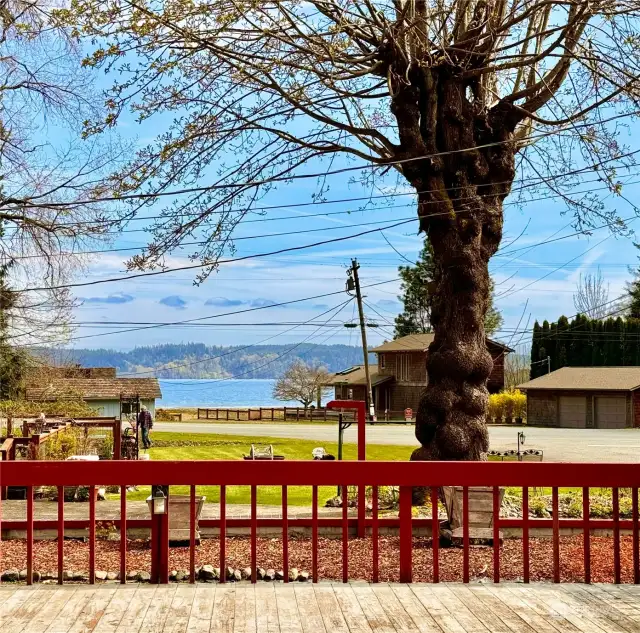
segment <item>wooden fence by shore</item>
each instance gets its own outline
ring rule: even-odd
[[[245,421],[337,421],[340,415],[338,411],[324,408],[282,407],[259,407],[255,408],[197,408],[197,418],[205,420]],[[342,415],[345,420],[354,420],[354,415],[352,411],[345,411]]]

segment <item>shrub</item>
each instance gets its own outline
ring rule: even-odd
[[[85,402],[80,399],[66,399],[50,402],[36,402],[24,400],[4,400],[0,401],[0,411],[3,416],[22,417],[37,417],[42,411],[46,416],[55,417],[88,417],[97,415],[97,411],[88,406]]]
[[[572,518],[582,518],[582,503],[579,499],[575,498],[570,503],[567,507],[565,511],[566,516]]]
[[[502,419],[504,412],[504,399],[502,398],[502,394],[492,394],[489,396],[488,415],[490,419]]]
[[[545,500],[541,497],[532,497],[529,502],[529,512],[534,516],[540,518],[544,518],[548,517],[550,513],[547,508],[547,504]]]
[[[80,454],[85,441],[83,429],[78,427],[70,427],[58,432],[54,435],[41,447],[45,454],[47,459],[52,460],[66,460],[70,455]]]
[[[510,390],[490,395],[489,399],[488,412],[489,418],[496,418],[500,419],[504,417],[510,418],[515,417],[521,418],[526,416],[526,396],[518,390]]]

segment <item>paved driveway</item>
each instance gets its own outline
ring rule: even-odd
[[[526,437],[525,448],[544,449],[545,461],[620,462],[640,462],[640,429],[609,430],[605,429],[551,429],[501,426],[490,428],[491,448],[495,450],[515,449],[518,431],[523,430]],[[266,424],[250,424],[246,423],[216,424],[195,422],[191,423],[155,423],[154,430],[161,431],[196,433],[211,433],[231,435],[260,436],[312,440],[322,443],[337,440],[337,427],[332,425]],[[367,442],[376,444],[417,445],[412,425],[377,425],[367,427]],[[353,426],[345,431],[345,441],[356,442],[356,430]]]

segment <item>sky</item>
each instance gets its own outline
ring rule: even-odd
[[[373,191],[353,182],[350,173],[331,177],[325,204],[312,203],[318,184],[315,178],[281,185],[260,203],[271,208],[246,219],[235,232],[236,258],[346,237],[369,230],[369,234],[292,252],[222,264],[202,285],[194,285],[194,270],[122,280],[73,289],[79,304],[73,315],[76,327],[68,346],[129,350],[136,346],[166,343],[199,342],[213,345],[323,343],[359,344],[357,331],[343,325],[356,322],[357,310],[345,291],[346,270],[357,257],[368,323],[378,325],[367,330],[371,345],[393,337],[393,319],[400,310],[398,266],[415,260],[424,240],[417,232],[416,210],[411,195],[399,195],[363,209],[363,202],[342,200],[383,194],[389,190]],[[625,283],[630,280],[629,266],[637,266],[637,250],[633,243],[640,223],[631,220],[629,237],[614,236],[606,227],[587,235],[575,235],[563,203],[554,196],[517,206],[509,197],[505,204],[504,243],[489,265],[496,284],[496,304],[504,318],[504,325],[493,337],[515,347],[526,347],[534,321],[574,315],[573,295],[580,276],[602,271],[612,299],[624,293]],[[126,252],[111,252],[94,256],[72,282],[93,282],[126,275],[124,260],[148,242],[144,221],[133,221],[102,248],[133,249]],[[126,116],[118,130],[124,140],[140,147],[149,142],[162,124],[156,120],[139,125]],[[621,217],[635,217],[631,202],[613,195],[604,200],[607,207],[616,209]],[[624,198],[635,201],[638,192],[633,173],[622,173]],[[167,257],[165,266],[172,268],[191,264],[188,248]],[[173,323],[166,327],[127,326],[126,322]],[[630,128],[623,141],[632,145],[638,126]],[[319,166],[309,164],[304,171],[312,172]],[[409,189],[399,188],[397,194],[410,194]],[[271,307],[282,302],[295,302],[287,306]],[[304,231],[293,236],[281,234]]]

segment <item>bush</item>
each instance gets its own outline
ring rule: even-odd
[[[522,418],[526,416],[526,397],[523,393],[516,389],[490,395],[488,409],[488,414],[489,418],[495,418],[502,419],[503,417],[512,418],[510,417]]]
[[[79,454],[83,449],[85,441],[83,429],[78,427],[70,427],[58,432],[49,439],[41,448],[45,453],[46,459],[53,460],[65,460],[72,455]]]
[[[529,502],[529,512],[534,516],[540,518],[547,518],[550,514],[547,508],[547,503],[543,498],[539,497],[532,497]]]
[[[3,416],[22,417],[37,417],[41,412],[50,417],[88,417],[97,415],[97,411],[88,406],[85,402],[80,399],[67,399],[50,402],[36,402],[24,400],[4,400],[0,401],[0,412]]]

